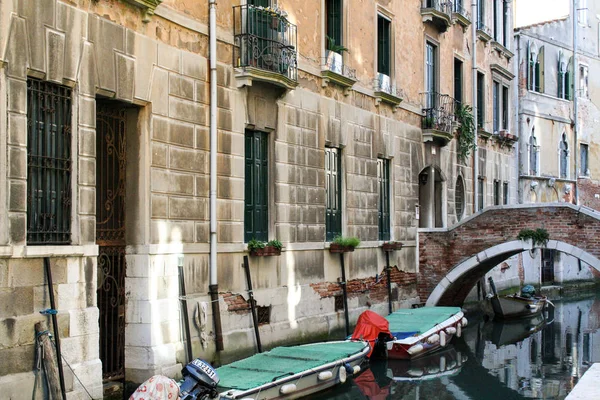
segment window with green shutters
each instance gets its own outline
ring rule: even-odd
[[[378,175],[378,216],[379,240],[390,240],[390,189],[389,166],[389,160],[385,159],[377,159],[378,169],[377,168]]]
[[[378,36],[377,35],[378,43],[378,55],[377,72],[385,75],[390,76],[391,72],[391,21],[383,16],[378,14],[377,20]]]
[[[247,130],[245,137],[245,203],[244,226],[244,240],[247,242],[252,239],[267,241],[268,235],[268,135],[263,132]]]
[[[326,0],[325,4],[326,10],[325,9],[326,23],[326,41],[325,45],[328,50],[330,45],[331,44],[339,46],[343,45],[342,40],[342,0]]]
[[[27,236],[27,244],[45,245],[58,244],[71,244],[71,217],[72,195],[71,183],[72,169],[71,141],[72,91],[67,87],[35,79],[28,79],[27,84]]]
[[[325,174],[326,196],[326,241],[332,241],[336,236],[341,235],[341,220],[342,216],[341,203],[341,162],[338,148],[325,148]]]

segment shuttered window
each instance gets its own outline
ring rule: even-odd
[[[70,88],[30,78],[27,82],[27,116],[28,120],[27,137],[27,243],[40,245],[67,244],[71,243],[71,214],[72,196],[71,181],[72,167],[71,144],[71,115],[72,93]]]
[[[326,208],[326,241],[332,241],[336,236],[341,235],[341,219],[342,215],[341,204],[341,162],[338,148],[326,148],[325,150]]]
[[[244,240],[247,242],[253,239],[265,241],[268,239],[268,136],[266,133],[257,131],[246,131],[245,140],[245,203],[244,226]]]
[[[378,216],[379,240],[390,240],[390,195],[389,160],[385,159],[377,159],[378,169]]]
[[[388,76],[392,75],[391,74],[391,21],[381,15],[378,15],[377,25],[378,29],[378,60],[377,71]]]

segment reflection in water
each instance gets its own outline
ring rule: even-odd
[[[471,400],[542,399],[564,399],[590,365],[600,361],[600,295],[585,300],[557,302],[555,309],[550,306],[545,319],[541,317],[505,323],[489,322],[468,326],[461,339],[454,339],[453,344],[443,351],[411,362],[396,360],[372,362],[370,367],[352,381],[334,390],[311,397],[311,399],[359,399],[382,400],[386,399],[435,400],[458,399]]]

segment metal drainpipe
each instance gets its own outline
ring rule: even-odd
[[[216,71],[217,55],[216,20],[216,0],[209,0],[209,46],[210,68],[210,250],[209,261],[210,265],[209,280],[210,278],[209,290],[212,308],[215,333],[216,347],[217,351],[223,351],[223,341],[219,302],[217,272],[217,211],[216,207],[217,187],[217,79]]]
[[[473,206],[474,212],[479,211],[478,206],[478,177],[479,173],[478,168],[478,131],[477,108],[477,59],[476,55],[477,51],[476,49],[477,43],[477,25],[478,21],[477,14],[477,0],[472,0],[472,13],[475,24],[471,24],[472,30],[472,90],[473,106],[474,138],[474,143],[475,145],[473,153],[473,171],[474,201]]]
[[[575,204],[578,205],[579,203],[578,176],[579,175],[578,170],[577,154],[578,148],[577,149],[578,139],[578,89],[579,81],[578,83],[579,67],[577,61],[577,11],[578,13],[577,4],[577,0],[573,0],[573,68],[574,72],[573,85],[573,92],[574,100],[573,98],[574,118],[574,147],[573,151],[574,155],[575,182],[574,189],[574,194]]]
[[[516,124],[516,133],[519,137],[516,152],[516,169],[517,177],[516,175],[517,189],[517,203],[523,203],[523,196],[521,186],[521,165],[520,163],[522,144],[523,139],[528,139],[522,137],[522,132],[520,116],[521,114],[521,104],[519,100],[520,88],[520,59],[521,61],[520,33],[515,36],[517,42],[516,55],[517,58],[516,65],[513,70],[515,77],[517,77],[517,82],[513,90],[513,96],[515,100],[515,116],[514,120]]]

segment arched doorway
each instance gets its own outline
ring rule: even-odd
[[[432,166],[428,166],[422,170],[419,176],[419,194],[420,218],[419,227],[424,228],[444,227],[446,223],[445,183],[445,179],[440,170],[436,167]]]

